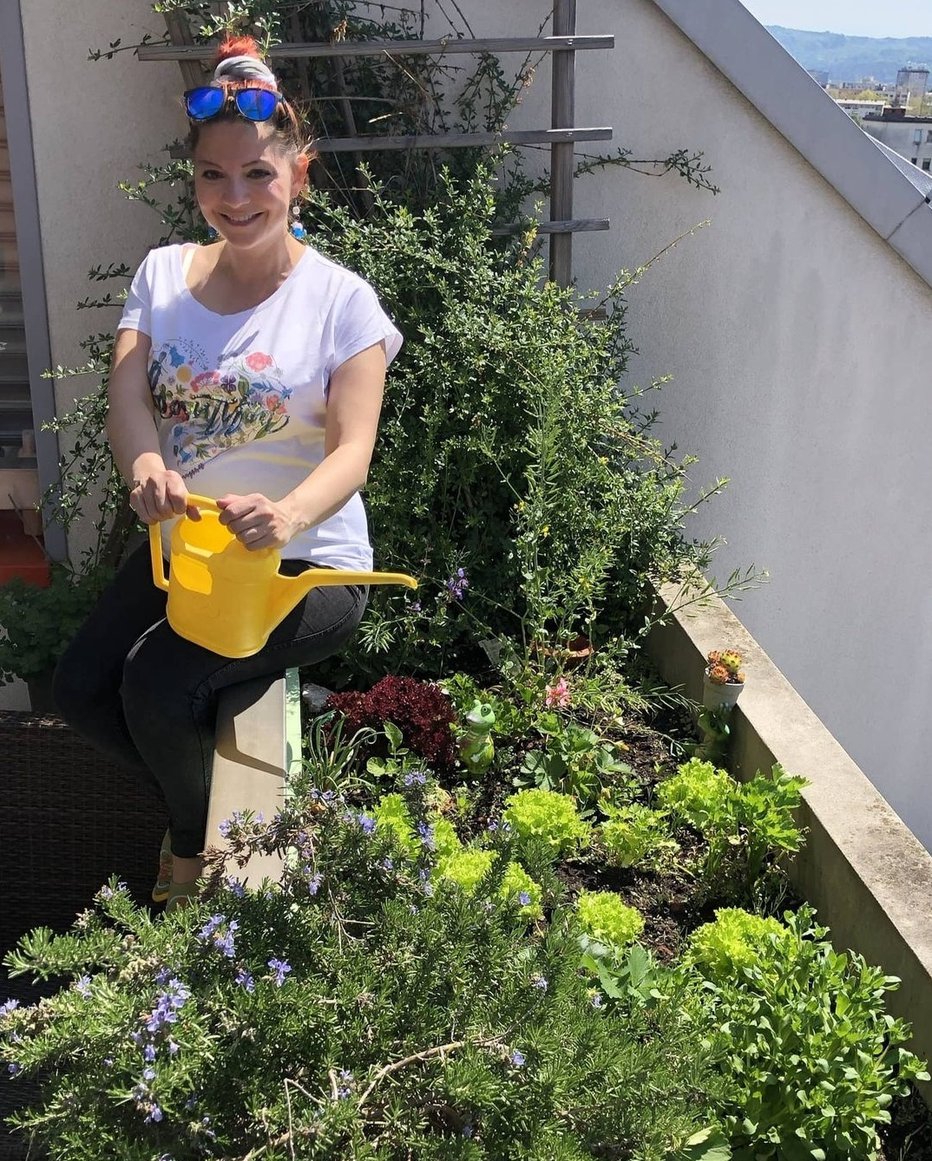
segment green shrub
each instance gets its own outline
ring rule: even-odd
[[[519,842],[536,841],[548,847],[554,856],[568,854],[588,841],[590,828],[580,817],[575,800],[570,796],[543,789],[526,789],[518,792],[508,798],[502,818],[512,829]]]
[[[93,567],[81,574],[64,565],[53,564],[50,570],[49,587],[40,588],[16,577],[0,585],[0,626],[4,632],[0,639],[0,685],[17,678],[28,680],[49,674],[94,605],[112,575],[112,569]]]
[[[685,473],[648,434],[649,421],[619,389],[630,345],[625,333],[624,277],[603,296],[609,319],[598,327],[579,318],[577,294],[548,282],[524,243],[509,248],[491,237],[496,205],[488,171],[479,170],[468,181],[440,177],[435,206],[422,212],[394,205],[379,188],[372,189],[373,212],[363,221],[317,195],[305,218],[314,245],[371,281],[407,339],[391,373],[367,495],[378,566],[408,570],[422,581],[416,596],[374,589],[361,633],[369,654],[346,659],[350,665],[429,673],[448,671],[477,638],[500,634],[531,641],[591,632],[597,618],[606,632],[631,629],[647,595],[649,577],[668,576],[686,562],[704,558],[704,550],[685,543],[680,498]]]
[[[711,1052],[720,1061],[729,1097],[721,1106],[722,1123],[740,1160],[820,1158],[824,1161],[865,1161],[875,1156],[879,1146],[878,1129],[889,1122],[892,1098],[906,1093],[910,1080],[928,1078],[917,1058],[903,1048],[909,1036],[908,1026],[886,1013],[884,996],[900,982],[867,965],[859,955],[836,953],[824,937],[828,930],[812,925],[812,911],[805,907],[796,915],[786,913],[786,926],[778,935],[771,920],[742,919],[734,912],[720,913],[717,922],[695,932],[690,955],[708,1005]]]
[[[70,980],[57,994],[32,1008],[0,1007],[0,1059],[9,1072],[43,1076],[42,1096],[18,1118],[57,1161],[193,1161],[207,1157],[262,1157],[264,1161],[416,1158],[420,1161],[578,1161],[596,1155],[663,1161],[708,1123],[709,1073],[702,1046],[672,1006],[649,1016],[635,1006],[598,1009],[579,970],[578,932],[572,912],[561,912],[538,934],[517,907],[499,898],[493,874],[477,897],[448,882],[433,882],[427,848],[417,866],[393,858],[390,838],[339,799],[318,798],[311,812],[293,806],[266,828],[245,817],[231,821],[232,852],[293,850],[281,887],[248,892],[228,876],[233,862],[214,863],[211,896],[188,909],[155,920],[113,884],[66,937],[38,930],[7,960],[15,969]]]

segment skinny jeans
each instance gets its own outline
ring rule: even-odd
[[[364,611],[368,590],[363,586],[324,586],[313,589],[272,632],[265,646],[251,658],[227,659],[177,635],[165,619],[167,594],[153,585],[148,544],[131,554],[59,661],[53,680],[53,697],[60,716],[108,758],[157,784],[167,805],[173,855],[189,859],[203,852],[219,691],[237,683],[267,676],[270,684],[288,668],[313,665],[340,650],[356,630]],[[294,577],[312,566],[302,561],[282,561],[281,572]]]

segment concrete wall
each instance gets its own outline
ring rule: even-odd
[[[138,43],[146,32],[160,38],[164,29],[162,18],[153,14],[148,0],[96,0],[66,5],[59,0],[27,0],[21,5],[48,313],[52,365],[75,366],[86,361],[79,342],[91,332],[112,330],[119,310],[77,311],[76,303],[102,290],[123,288],[124,283],[91,284],[86,275],[93,266],[124,262],[134,267],[163,231],[157,216],[141,204],[129,202],[117,187],[120,180],[138,180],[141,160],[158,160],[162,146],[186,130],[179,99],[183,85],[177,64],[141,64],[130,51],[109,60],[89,61],[89,52],[120,38],[125,45]],[[57,410],[65,411],[74,397],[93,388],[91,379],[57,380],[55,390]],[[0,687],[0,708],[18,709],[27,706],[24,686]],[[92,535],[87,527],[71,537],[71,556],[75,560]]]
[[[720,577],[751,562],[771,570],[772,583],[742,600],[740,618],[921,840],[932,844],[932,803],[927,766],[932,744],[932,544],[928,517],[930,404],[922,379],[932,360],[932,291],[650,0],[592,0],[579,8],[579,33],[615,33],[615,51],[577,55],[577,124],[615,126],[617,141],[639,158],[661,157],[677,148],[702,149],[723,192],[715,198],[671,176],[653,178],[613,168],[578,182],[576,216],[611,217],[611,233],[576,236],[577,279],[583,288],[605,285],[622,268],[635,268],[704,219],[711,221],[652,267],[631,294],[630,331],[640,351],[631,361],[631,380],[643,384],[664,373],[674,377],[660,395],[664,437],[702,458],[692,474],[696,485],[724,474],[733,482],[691,525],[692,534],[727,538],[713,571]],[[476,35],[532,33],[547,15],[548,3],[520,0],[507,7],[491,0],[468,0],[465,9]],[[549,69],[545,64],[511,123],[515,128],[549,124]],[[852,317],[846,286],[873,287],[885,321],[865,326]],[[654,76],[673,74],[679,84],[645,103]],[[840,130],[859,133],[839,112]]]

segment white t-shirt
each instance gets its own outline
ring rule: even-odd
[[[181,473],[190,491],[211,497],[258,492],[274,500],[282,499],[323,460],[327,396],[331,374],[346,360],[375,343],[384,342],[387,363],[398,353],[403,338],[384,312],[373,289],[363,279],[308,247],[288,277],[270,297],[250,310],[220,316],[198,302],[187,288],[182,258],[185,246],[171,245],[150,251],[133,279],[119,327],[141,331],[151,338],[149,381],[158,417],[160,447],[166,467]],[[293,539],[282,555],[347,569],[372,569],[372,554],[362,499],[356,492],[336,514]]]

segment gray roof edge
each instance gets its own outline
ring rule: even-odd
[[[923,193],[882,152],[738,0],[651,0],[804,158],[927,283],[932,284],[932,212]],[[923,214],[914,214],[919,206],[926,206]],[[909,218],[910,230],[900,230]]]

